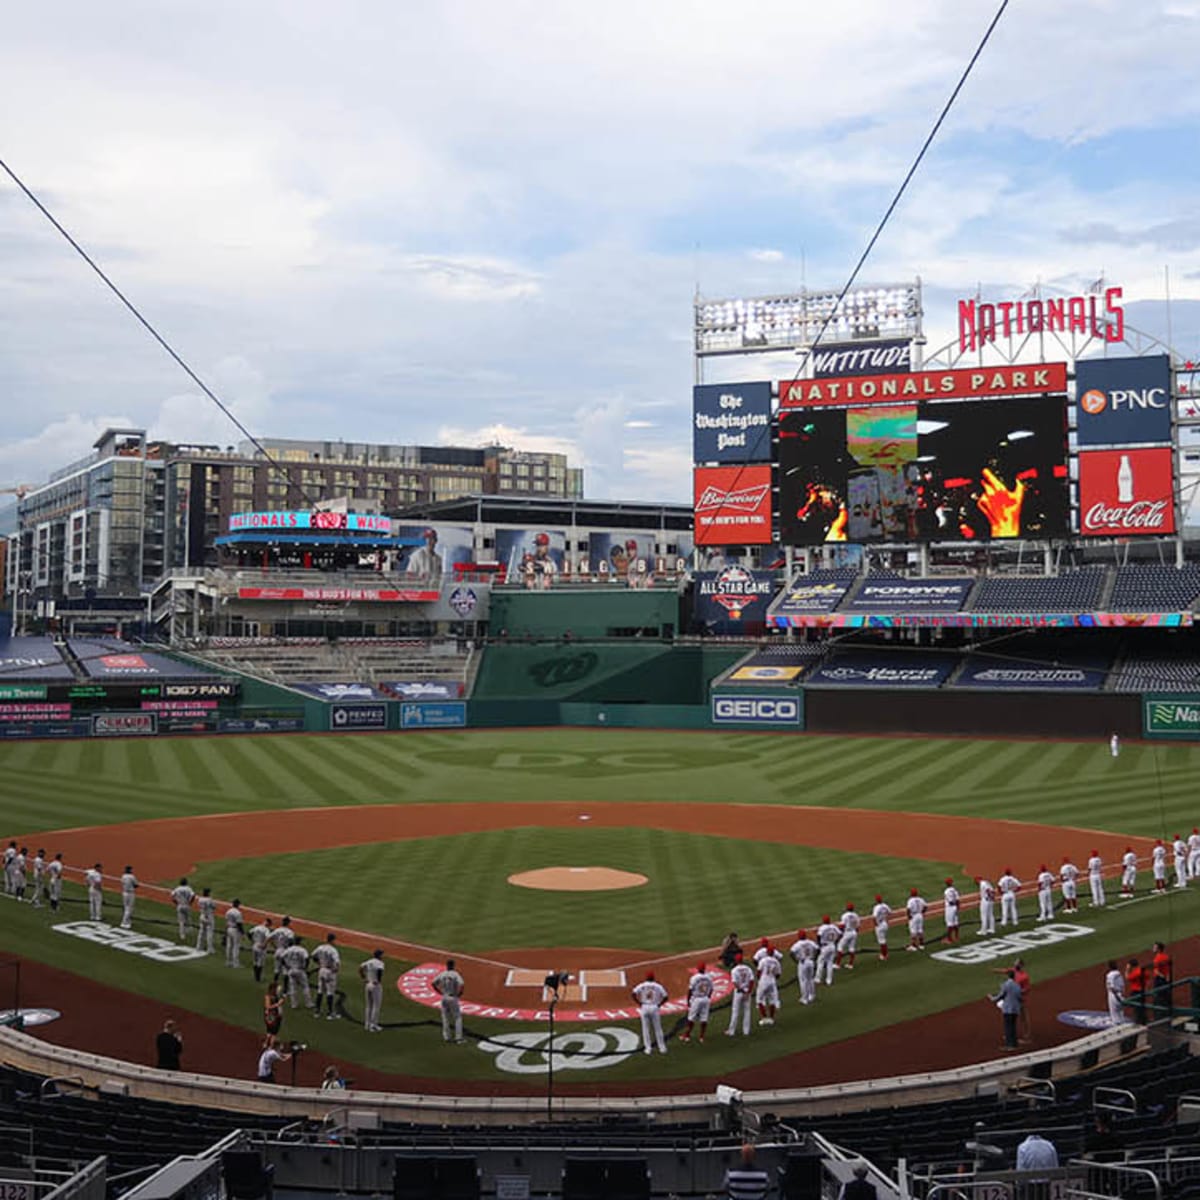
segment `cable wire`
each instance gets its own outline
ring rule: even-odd
[[[108,275],[6,162],[0,157],[0,166],[27,198],[67,242],[150,335],[201,391],[242,434],[250,441],[271,467],[285,478],[291,486],[295,486],[311,507],[317,503],[304,487],[302,482],[298,483],[283,464],[273,457],[232,411],[198,375],[113,281]]]

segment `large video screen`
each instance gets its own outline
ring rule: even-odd
[[[809,545],[825,542],[861,543],[1066,537],[1070,532],[1065,397],[1031,397],[989,401],[926,402],[858,408],[797,411],[780,413],[779,444],[780,539],[786,544]]]

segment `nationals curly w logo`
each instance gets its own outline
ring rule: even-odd
[[[587,677],[597,666],[599,659],[595,653],[589,651],[575,655],[552,658],[532,665],[529,669],[529,675],[539,686],[548,688],[577,682]]]
[[[593,1030],[575,1030],[553,1036],[553,1065],[555,1070],[594,1070],[620,1064],[639,1050],[639,1036],[630,1029],[614,1026],[608,1026]],[[478,1049],[496,1055],[495,1064],[499,1070],[519,1074],[548,1074],[550,1067],[550,1035],[539,1031],[529,1031],[497,1035],[479,1042]]]

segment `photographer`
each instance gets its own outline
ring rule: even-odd
[[[570,973],[564,970],[557,970],[545,975],[543,982],[543,1002],[557,1002],[560,998],[560,991],[565,988],[573,977]]]
[[[279,1049],[274,1035],[268,1034],[263,1043],[263,1048],[258,1061],[257,1078],[259,1082],[275,1083],[274,1069],[277,1063],[290,1061],[292,1055],[284,1052]]]

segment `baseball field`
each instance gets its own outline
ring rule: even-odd
[[[1190,970],[1200,883],[1151,896],[1150,847],[1200,823],[1199,746],[1128,744],[1114,760],[1105,737],[1074,743],[659,732],[498,731],[53,742],[0,745],[0,839],[63,855],[70,868],[61,911],[8,902],[0,910],[0,952],[22,959],[22,1004],[60,1008],[64,1018],[41,1029],[46,1038],[147,1061],[162,1017],[175,1014],[184,1028],[186,1068],[251,1076],[261,1024],[261,991],[247,967],[231,970],[217,954],[183,959],[146,951],[178,939],[166,892],[184,875],[225,902],[238,897],[251,916],[290,914],[311,945],[333,929],[342,952],[343,1020],[318,1020],[302,1008],[287,1014],[283,1035],[308,1044],[297,1078],[314,1079],[330,1060],[363,1086],[504,1091],[537,1090],[546,1026],[538,978],[553,967],[576,974],[576,990],[563,1001],[563,1090],[693,1090],[710,1080],[779,1087],[825,1078],[831,1061],[864,1074],[942,1064],[935,1041],[969,1056],[995,1056],[1000,1019],[982,1000],[1014,953],[977,935],[974,909],[964,912],[964,953],[942,958],[942,916],[931,910],[926,953],[905,953],[904,903],[914,886],[933,903],[951,875],[970,902],[976,875],[996,880],[1009,866],[1029,887],[1041,866],[1100,852],[1111,872],[1129,844],[1143,857],[1136,899],[1120,903],[1111,873],[1107,908],[1091,911],[1082,879],[1080,911],[1038,928],[1033,895],[1022,895],[1020,931],[1040,939],[1021,948],[1035,982],[1033,1044],[1046,1045],[1080,1033],[1056,1021],[1058,1009],[1103,1009],[1103,963],[1147,951],[1155,939],[1174,943],[1180,972]],[[672,1044],[666,1057],[629,1053],[630,988],[653,969],[678,1000],[690,969],[734,929],[751,950],[767,935],[787,949],[799,928],[853,904],[865,915],[880,893],[894,906],[890,961],[879,963],[870,922],[865,920],[858,963],[806,1009],[798,1005],[791,962],[779,1021],[727,1039],[722,1003],[705,1046]],[[80,870],[99,860],[112,888],[127,863],[141,880],[130,942],[98,935],[89,923]],[[419,999],[422,975],[402,975],[454,954],[467,983],[466,1045],[443,1044],[437,1012]],[[358,964],[378,945],[387,957],[382,1034],[363,1032]],[[595,888],[593,867],[627,874],[613,890]],[[523,887],[513,876],[546,870],[551,886]],[[119,923],[120,896],[109,891],[104,921]]]

